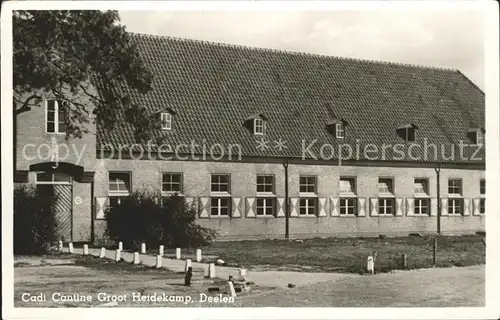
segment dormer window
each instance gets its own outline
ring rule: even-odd
[[[161,112],[161,126],[162,130],[171,130],[172,128],[172,114],[167,112],[163,112],[162,114]]]
[[[265,133],[265,122],[264,120],[260,118],[256,118],[255,120],[254,118],[254,134],[257,135],[264,135]]]
[[[485,139],[484,133],[485,133],[483,128],[472,128],[474,129],[469,129],[468,134],[469,139],[471,140],[473,144],[478,145],[483,145],[484,143],[484,137]]]
[[[345,128],[347,124],[346,120],[340,119],[335,119],[327,122],[327,130],[338,139],[344,139],[345,137]]]
[[[417,125],[411,124],[406,124],[402,126],[397,128],[397,131],[398,135],[406,141],[410,142],[414,142],[416,138],[416,129],[418,129]]]
[[[264,114],[260,113],[256,113],[247,117],[244,122],[244,127],[246,127],[252,134],[257,135],[264,135],[266,134],[267,118]]]

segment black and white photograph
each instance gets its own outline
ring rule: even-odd
[[[391,318],[418,319],[499,318],[498,298],[499,192],[498,5],[495,1],[433,2],[313,2],[137,2],[21,1],[7,3],[2,9],[2,196],[3,306],[5,319],[162,317],[208,319]]]

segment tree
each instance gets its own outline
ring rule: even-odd
[[[131,103],[130,92],[134,91],[143,94],[151,90],[152,75],[145,66],[124,27],[118,24],[120,19],[117,11],[41,11],[16,11],[13,15],[13,84],[14,90],[13,107],[15,116],[28,111],[34,106],[40,106],[42,99],[42,93],[48,94],[63,102],[66,107],[67,136],[81,137],[83,133],[89,132],[87,125],[95,115],[100,125],[112,128],[121,110],[125,109],[125,120],[136,128],[136,139],[145,141],[145,128],[149,128],[151,124],[144,107]],[[89,104],[96,106],[91,112]]]

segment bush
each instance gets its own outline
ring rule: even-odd
[[[155,247],[162,245],[169,247],[191,247],[205,245],[215,238],[216,234],[213,230],[199,226],[195,223],[197,211],[193,206],[189,206],[181,196],[163,197],[162,203],[156,203],[155,199],[161,199],[160,195],[144,192],[136,192],[130,196],[123,198],[120,204],[106,211],[107,229],[107,234],[110,239],[123,242],[124,247],[137,249],[143,241],[149,246]]]
[[[14,193],[14,254],[41,254],[47,252],[55,238],[56,223],[55,214],[55,198],[42,195],[34,188],[23,185],[15,188]]]

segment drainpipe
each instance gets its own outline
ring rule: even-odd
[[[440,178],[441,164],[439,164],[437,169],[436,167],[435,169],[437,176],[437,202],[438,200],[437,207],[437,235],[440,235],[441,231],[441,213],[442,207],[441,207],[440,188]]]
[[[288,160],[286,160],[283,164],[285,171],[285,203],[284,201],[285,207],[285,239],[289,240],[289,200],[288,181]]]

